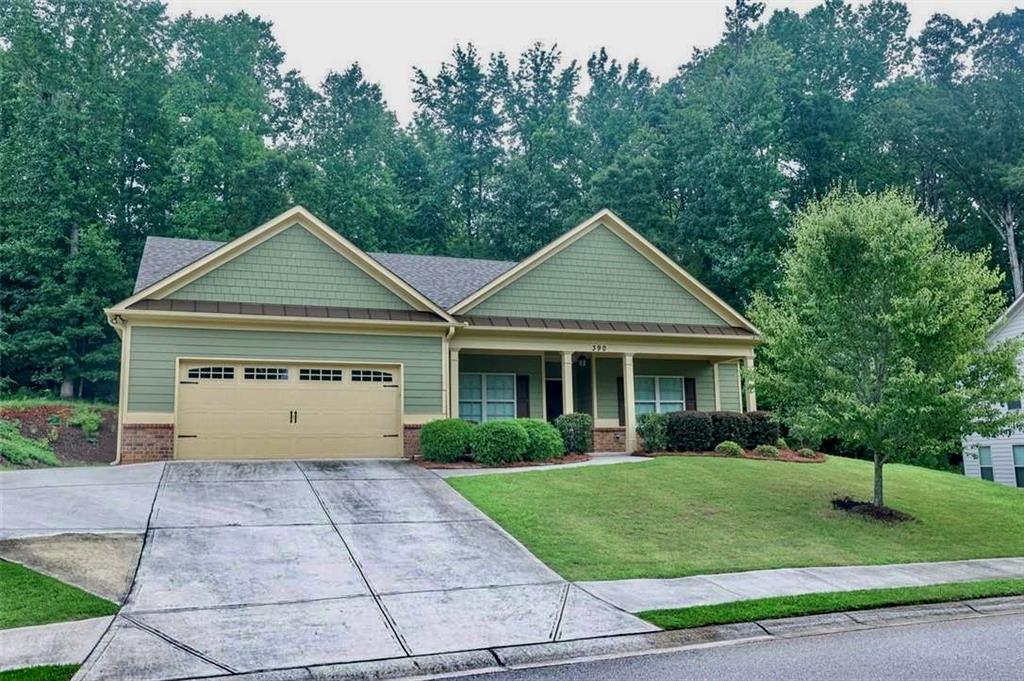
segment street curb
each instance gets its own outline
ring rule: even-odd
[[[427,679],[588,661],[748,643],[776,639],[796,638],[941,621],[973,619],[1017,613],[1024,614],[1024,596],[1015,596],[844,612],[647,633],[501,647],[470,651],[253,672],[203,677],[205,681],[344,681],[358,679]]]

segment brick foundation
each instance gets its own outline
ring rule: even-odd
[[[593,428],[593,448],[595,452],[624,452],[626,448],[625,441],[625,427],[603,427],[603,428]]]
[[[419,457],[421,453],[420,444],[420,435],[421,425],[404,425],[404,456],[407,458],[414,458]]]
[[[173,446],[174,428],[173,424],[123,424],[120,453],[120,463],[125,464],[170,460],[173,456]]]

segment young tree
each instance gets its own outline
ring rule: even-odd
[[[1022,421],[1018,412],[1004,412],[997,403],[1021,392],[1015,357],[1021,345],[1011,342],[989,347],[985,336],[1005,303],[997,289],[1002,275],[985,264],[985,254],[963,254],[944,244],[941,224],[919,213],[911,197],[894,191],[870,195],[835,191],[799,212],[792,231],[793,246],[784,258],[783,278],[776,297],[757,296],[748,312],[765,337],[754,379],[758,389],[787,425],[816,437],[834,436],[872,452],[874,459],[874,504],[883,505],[883,465],[890,461],[937,457],[968,433],[995,434]]]

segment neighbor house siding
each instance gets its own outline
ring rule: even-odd
[[[1024,445],[1024,431],[1014,431],[1010,436],[1003,438],[982,438],[974,434],[965,441],[963,464],[965,474],[971,477],[981,478],[980,463],[978,456],[978,446],[990,446],[993,474],[993,481],[1016,488],[1016,476],[1013,455],[1013,445]]]
[[[141,326],[132,325],[127,406],[128,412],[172,412],[174,408],[176,357],[219,357],[267,359],[386,362],[401,362],[404,366],[404,404],[406,413],[437,414],[442,413],[442,386],[441,337],[271,331],[260,331]]]
[[[294,225],[168,295],[170,299],[254,303],[332,306],[400,310],[410,310],[411,306],[335,250],[301,226]]]
[[[721,325],[727,323],[632,247],[604,226],[600,225],[593,230],[467,311],[466,314],[522,317]]]
[[[743,408],[738,379],[739,368],[737,364],[731,363],[721,363],[719,367],[720,406],[722,411],[741,411]]]
[[[530,394],[530,416],[534,418],[544,418],[543,401],[543,393],[544,387],[541,366],[542,358],[539,354],[535,356],[523,355],[488,355],[465,353],[460,353],[459,360],[459,373],[510,373],[529,376]]]

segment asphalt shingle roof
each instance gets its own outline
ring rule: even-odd
[[[447,309],[474,292],[516,264],[516,262],[435,256],[380,253],[368,253],[371,257],[443,309]],[[134,288],[137,292],[169,276],[222,246],[222,242],[156,237],[147,237]]]

